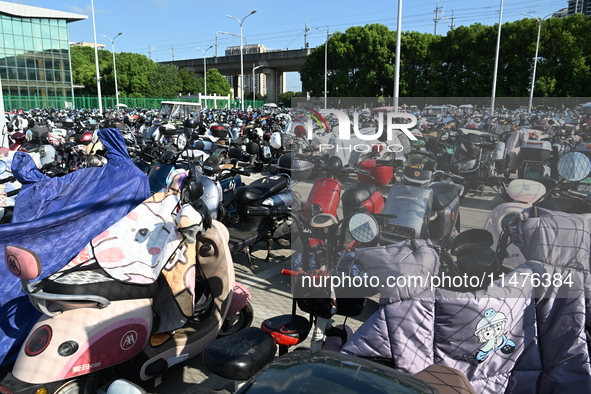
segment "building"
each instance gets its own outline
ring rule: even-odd
[[[259,70],[255,70],[255,74],[253,79],[253,69],[257,65],[249,64],[244,64],[244,92],[254,92],[261,95],[267,95],[267,84],[266,75]],[[256,44],[251,45],[243,45],[244,54],[264,53],[268,51],[264,45]],[[231,47],[227,47],[225,51],[225,56],[240,55],[240,46],[233,46]],[[234,76],[225,76],[230,86],[236,86],[239,84],[234,84]],[[253,97],[245,97],[245,99],[251,100]]]
[[[243,46],[244,54],[249,54],[262,53],[267,52],[267,50],[265,46],[260,44],[254,44],[250,45],[245,45]],[[233,46],[231,47],[227,47],[225,51],[225,56],[241,55],[240,54],[240,46]]]
[[[5,103],[8,96],[35,97],[41,107],[46,102],[43,98],[58,98],[62,105],[73,102],[73,87],[69,47],[67,23],[87,19],[87,16],[2,1],[0,1],[0,33],[2,37],[0,41],[0,77]]]
[[[591,15],[591,0],[569,0],[568,3],[568,10],[567,15],[573,15],[577,13],[580,13],[588,16]]]
[[[86,42],[70,42],[69,45],[71,47],[75,46],[88,47],[95,47],[95,45],[94,43]],[[105,49],[105,44],[98,44],[97,42],[96,47],[100,50]]]

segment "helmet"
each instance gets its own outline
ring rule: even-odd
[[[199,123],[198,119],[194,118],[188,118],[186,119],[185,120],[183,124],[185,128],[197,128]]]
[[[246,144],[246,151],[250,154],[255,155],[259,153],[260,148],[258,144],[256,143],[251,141]]]
[[[69,129],[73,128],[75,124],[74,121],[70,118],[65,118],[61,123],[64,128]]]
[[[328,159],[326,166],[326,170],[328,174],[332,175],[336,175],[340,172],[342,171],[343,167],[342,159],[337,156],[333,156]]]
[[[214,156],[209,156],[205,161],[203,164],[203,174],[206,176],[213,176],[219,173],[220,169],[219,165],[219,161],[218,157]]]

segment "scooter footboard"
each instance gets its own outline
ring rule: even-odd
[[[63,380],[97,371],[131,359],[140,353],[148,341],[152,324],[152,305],[150,299],[114,301],[107,308],[81,308],[68,310],[54,317],[42,316],[32,329],[19,353],[13,369],[13,376],[26,383],[37,384]]]

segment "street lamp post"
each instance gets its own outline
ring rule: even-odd
[[[97,94],[99,110],[99,114],[103,115],[102,99],[100,77],[99,65],[98,56],[98,49],[96,37],[96,28],[94,10],[94,2],[95,1],[91,0],[91,10],[92,18],[93,32],[94,44],[95,64],[96,72]]]
[[[225,15],[228,17],[234,19],[238,21],[240,26],[240,55],[241,71],[240,78],[241,108],[244,112],[244,72],[243,55],[242,28],[244,20],[249,16],[257,12],[258,11],[254,10],[249,14],[247,15],[241,20],[237,18],[230,15]]]
[[[495,61],[493,75],[493,85],[491,98],[490,113],[491,118],[494,114],[495,108],[496,88],[498,69],[499,58],[500,46],[501,34],[502,20],[503,8],[504,0],[501,0],[500,5],[499,23],[498,28],[497,40],[495,57]]]
[[[532,110],[534,89],[535,83],[537,63],[538,61],[538,54],[539,46],[541,31],[542,24],[544,20],[554,14],[552,13],[542,18],[537,17],[526,13],[520,13],[525,16],[531,17],[537,20],[538,24],[538,28],[535,53],[534,64],[532,74],[532,78],[531,82],[529,103],[528,107],[528,111],[531,115]]]
[[[325,65],[324,70],[324,107],[326,110],[327,106],[327,82],[328,60],[327,51],[328,45],[328,41],[330,37],[329,28],[330,27],[326,26],[327,28],[326,34],[326,38],[321,37],[316,35],[314,36],[324,40],[325,51],[324,52],[324,61]]]
[[[207,73],[206,64],[206,52],[214,46],[210,45],[206,50],[204,50],[199,47],[196,48],[200,50],[203,52],[204,76],[204,88],[205,104],[205,108],[207,108],[207,84],[206,71]]]
[[[398,113],[399,95],[400,73],[401,40],[402,16],[402,0],[398,0],[397,30],[396,41],[395,69],[394,74],[394,79],[393,102],[393,111]]]
[[[119,111],[119,98],[118,83],[117,78],[116,59],[114,47],[114,43],[115,39],[121,35],[122,35],[122,32],[120,32],[112,39],[105,35],[102,36],[110,40],[112,45],[113,66],[114,72],[115,85],[116,103],[116,109],[118,113]]]
[[[262,65],[256,66],[253,64],[252,76],[252,80],[253,98],[253,105],[256,100],[256,96],[255,81],[255,70],[262,67]]]

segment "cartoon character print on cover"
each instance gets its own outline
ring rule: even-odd
[[[195,290],[196,234],[203,230],[203,219],[192,207],[185,205],[179,211],[179,187],[185,173],[176,175],[171,181],[171,192],[155,194],[143,202],[118,222],[89,242],[69,264],[61,270],[66,270],[80,264],[97,262],[107,275],[101,280],[112,279],[122,282],[137,284],[149,284],[154,282],[160,274],[164,276],[181,311],[187,317],[192,316],[195,302]],[[88,280],[95,281],[101,279],[94,277],[81,277],[76,275],[67,280],[84,281]]]
[[[150,284],[156,280],[162,269],[180,244],[174,224],[174,213],[180,198],[175,194],[156,194],[143,202],[119,221],[92,240],[64,269],[95,259],[108,275],[119,281],[140,284]]]

